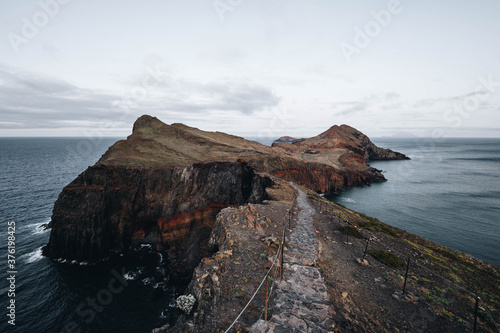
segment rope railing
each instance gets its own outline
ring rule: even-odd
[[[266,282],[266,289],[265,306],[264,310],[261,314],[259,319],[262,319],[263,314],[267,322],[267,305],[272,295],[274,287],[274,283],[277,279],[278,271],[278,259],[280,260],[279,269],[281,281],[283,278],[283,252],[286,236],[286,223],[288,218],[288,227],[291,228],[291,223],[294,207],[297,201],[297,196],[295,196],[292,203],[283,216],[283,225],[282,238],[271,266],[250,299],[232,323],[226,330],[225,333],[229,333],[247,309]],[[369,243],[372,248],[380,246],[408,260],[405,266],[406,273],[404,278],[403,293],[405,292],[408,270],[410,263],[423,269],[432,275],[440,278],[446,283],[471,296],[476,300],[476,304],[474,316],[474,332],[476,332],[478,312],[478,304],[481,299],[479,294],[473,292],[450,280],[438,272],[423,265],[409,255],[404,254],[389,245],[382,242],[379,238],[373,237],[372,233],[368,232],[371,236],[367,237],[361,232],[363,239],[367,241],[364,247],[363,260],[367,252]],[[323,199],[320,203],[320,210],[325,210],[329,213],[334,213],[332,202],[323,202]],[[349,220],[345,219],[344,223],[348,227],[360,228],[367,232],[365,228],[352,224]],[[275,269],[270,290],[268,290],[269,277],[274,267]],[[486,311],[492,319],[493,315],[487,305],[483,303]],[[493,325],[498,333],[500,333],[500,331],[496,323],[493,318]],[[345,228],[345,232],[349,240],[349,228]],[[339,214],[339,227],[342,227],[342,220]],[[371,256],[377,259],[376,254],[370,253]],[[352,234],[350,239],[356,239]],[[379,261],[383,259],[378,257]]]
[[[369,232],[370,236],[363,235],[363,239],[367,241],[364,247],[363,260],[366,255],[369,243],[376,244],[402,257],[407,259],[406,272],[408,272],[409,263],[410,263],[423,269],[432,275],[438,277],[451,286],[474,298],[476,300],[476,304],[474,316],[474,332],[476,332],[477,320],[478,312],[477,305],[480,299],[480,294],[475,293],[452,281],[438,272],[427,267],[418,262],[418,260],[414,259],[409,255],[401,253],[400,251],[376,238]],[[332,206],[332,202],[324,202],[323,200],[319,202],[320,210],[333,214],[335,211]],[[492,323],[498,333],[500,333],[500,331],[488,306],[483,302],[484,308],[493,320]],[[347,220],[345,222],[347,227],[350,226],[363,229],[366,233],[366,229],[361,226],[356,226]],[[349,227],[343,230],[346,232],[347,240],[349,240]],[[383,259],[372,253],[369,254],[380,261]],[[339,227],[342,227],[341,219],[338,212],[335,217],[339,216]],[[403,294],[406,284],[407,276],[405,276],[404,281]],[[350,239],[355,239],[352,234]]]
[[[268,281],[268,277],[272,270],[275,266],[277,262],[278,258],[280,258],[280,278],[283,279],[283,248],[285,243],[286,229],[286,220],[288,217],[289,227],[291,222],[290,221],[292,217],[294,206],[298,197],[295,195],[291,206],[287,210],[283,217],[283,229],[281,241],[278,248],[276,255],[273,261],[271,266],[267,272],[259,285],[248,302],[228,328],[224,332],[228,333],[238,321],[243,314],[247,309],[254,299],[266,281]],[[271,291],[266,296],[266,305],[271,297],[272,291],[274,286],[272,284]],[[276,281],[277,269],[275,269],[274,277],[273,282]],[[267,313],[267,307],[263,310]]]

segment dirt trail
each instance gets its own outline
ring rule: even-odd
[[[276,283],[276,294],[274,301],[273,315],[267,324],[263,320],[259,320],[252,328],[250,332],[267,332],[271,333],[286,332],[334,332],[335,323],[332,319],[333,309],[327,293],[327,289],[319,268],[314,266],[318,261],[318,252],[319,242],[312,224],[315,210],[307,201],[307,195],[295,185],[293,185],[298,192],[297,202],[300,209],[296,225],[292,228],[292,232],[289,238],[289,249],[285,252],[284,263],[284,281]]]

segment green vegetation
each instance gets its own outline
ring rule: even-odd
[[[489,324],[493,324],[494,323],[493,319],[488,311],[479,310],[478,313],[478,317],[483,321]]]
[[[426,292],[425,294],[428,299],[434,300],[444,304],[449,304],[449,301],[448,301],[444,299],[434,295],[429,292]]]
[[[446,293],[447,291],[436,286],[435,285],[434,289],[439,292],[442,293]]]
[[[382,223],[378,220],[360,213],[359,216],[363,219],[367,220],[367,222],[365,222],[361,221],[353,223],[365,229],[375,232],[380,232],[385,233],[398,238],[400,237],[400,234],[388,226]]]
[[[450,312],[445,309],[442,310],[443,314],[451,318],[455,316],[452,312]]]
[[[399,269],[405,266],[405,262],[400,258],[394,254],[386,251],[380,250],[371,250],[367,251],[367,253],[380,262],[381,262],[390,267],[397,269]]]
[[[362,233],[356,228],[352,226],[343,226],[338,229],[342,232],[342,233],[350,236],[356,238],[363,239],[364,237]]]

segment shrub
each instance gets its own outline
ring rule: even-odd
[[[394,254],[386,251],[380,250],[371,250],[367,251],[367,253],[380,262],[381,262],[392,268],[399,269],[405,266],[406,265],[404,261],[400,258]]]
[[[357,238],[362,239],[364,238],[363,234],[356,228],[351,226],[343,226],[338,229],[344,234],[348,234],[349,236]]]

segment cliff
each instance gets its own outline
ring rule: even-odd
[[[142,243],[151,244],[159,250],[168,250],[171,257],[182,256],[188,270],[194,268],[203,251],[217,214],[222,208],[249,202],[258,203],[268,198],[266,188],[272,186],[271,175],[301,184],[317,192],[338,192],[347,187],[362,185],[386,180],[379,171],[366,165],[365,157],[391,158],[405,156],[374,146],[365,135],[347,126],[334,127],[316,137],[288,145],[294,148],[281,146],[271,147],[220,132],[207,132],[181,124],[168,125],[151,116],[142,116],[135,122],[132,133],[127,139],[115,143],[94,166],[90,167],[64,188],[55,204],[50,225],[52,229],[49,242],[42,252],[48,257],[82,261],[96,261],[114,252],[125,253]],[[307,149],[319,150],[319,154],[306,154]]]
[[[249,302],[251,302],[229,332],[421,332],[472,332],[475,302],[474,293],[480,291],[479,316],[477,324],[478,332],[497,332],[495,325],[500,317],[498,290],[500,283],[500,274],[497,268],[457,251],[452,250],[331,202],[302,187],[297,191],[287,182],[277,178],[275,184],[269,191],[276,200],[259,204],[226,208],[219,213],[209,242],[220,250],[216,254],[203,259],[193,272],[193,277],[184,294],[193,294],[198,301],[189,316],[181,315],[175,325],[154,329],[152,333],[225,332]],[[282,221],[283,215],[292,217],[287,223],[283,281],[280,280],[278,269],[271,271],[273,278],[269,280],[270,294],[268,301],[268,324],[263,326],[263,308],[266,301],[265,286],[254,294],[267,273],[276,255],[283,226]],[[310,266],[307,252],[317,253],[318,261]],[[404,284],[407,258],[411,260],[408,273],[408,282]],[[307,203],[300,201],[300,191],[307,192]],[[294,194],[299,194],[298,204],[292,205]],[[350,230],[351,234],[347,243],[345,234]],[[307,223],[312,230],[307,234]],[[345,228],[347,220],[351,227]],[[291,206],[291,215],[286,214]],[[385,260],[386,256],[394,261]]]

